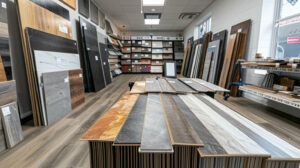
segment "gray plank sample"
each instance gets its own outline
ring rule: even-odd
[[[230,91],[219,86],[206,81],[202,80],[198,78],[192,78],[192,80],[200,84],[201,85],[202,85],[210,89],[211,90],[215,91],[216,92],[230,92]]]
[[[2,106],[0,107],[1,115],[3,123],[3,128],[5,136],[6,142],[8,148],[12,148],[13,147],[23,140],[22,129],[20,120],[19,115],[17,104],[15,102],[4,106]]]
[[[207,53],[211,52],[213,53],[212,58],[210,70],[208,81],[212,83],[215,83],[216,79],[218,76],[217,74],[218,68],[223,67],[219,64],[221,64],[221,60],[220,60],[221,58],[219,56],[220,40],[215,40],[217,41],[210,42],[207,50]]]
[[[161,88],[159,84],[158,80],[157,80],[154,78],[147,78],[146,81],[146,89],[145,87],[146,92],[151,93],[159,93],[161,92]]]
[[[213,55],[213,52],[207,52],[204,65],[203,74],[202,79],[206,81],[208,80],[210,73],[211,64]]]
[[[134,144],[139,145],[141,142],[142,133],[143,129],[144,119],[146,107],[147,97],[147,95],[140,95],[134,106],[129,115],[123,126],[116,139],[114,143],[117,144]]]
[[[158,79],[158,81],[160,85],[161,89],[163,93],[176,93],[176,92],[169,84],[165,79]]]
[[[4,134],[3,125],[2,127],[3,123],[2,125],[2,119],[1,118],[3,117],[0,117],[0,152],[1,152],[7,149],[6,146],[6,142]]]
[[[144,153],[169,153],[173,152],[173,148],[171,142],[170,137],[165,119],[163,112],[162,104],[160,100],[160,94],[157,94],[149,93],[148,96],[146,111],[144,125],[143,129],[141,145],[139,149],[139,152]]]
[[[183,83],[187,85],[198,92],[203,93],[208,92],[212,92],[214,91],[210,89],[202,85],[201,85],[198,83],[189,78],[179,78],[179,80],[183,82]]]
[[[176,92],[177,93],[196,93],[196,91],[192,89],[183,83],[176,79],[166,78],[166,79],[168,82]]]
[[[2,106],[10,103],[15,102],[17,101],[16,88],[16,82],[14,81],[9,81],[5,82],[0,82],[0,106]]]
[[[69,76],[68,71],[58,71],[60,72],[55,72],[43,73],[42,75],[44,87],[44,97],[46,108],[46,112],[47,120],[49,125],[53,123],[61,118],[71,111],[71,98],[70,93]]]

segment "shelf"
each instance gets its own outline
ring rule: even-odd
[[[300,69],[286,68],[269,67],[265,66],[248,65],[242,65],[242,68],[249,69],[254,69],[267,70],[276,72],[280,72],[295,73],[300,73]]]
[[[247,86],[240,86],[239,89],[245,92],[261,97],[277,102],[283,104],[296,108],[300,109],[300,100],[296,102],[295,99],[280,95],[277,94],[264,92],[259,90],[261,88],[254,89],[256,88],[252,86],[250,87],[246,85]]]

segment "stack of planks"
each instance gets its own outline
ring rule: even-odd
[[[222,70],[221,77],[218,85],[224,88],[228,88],[231,78],[233,78],[233,82],[238,82],[239,73],[240,73],[238,69],[236,75],[232,77],[234,69],[234,67],[238,59],[243,59],[244,57],[247,45],[248,37],[249,32],[251,24],[251,20],[248,20],[243,22],[236,25],[232,26],[228,43],[226,53]],[[238,87],[234,85],[231,89],[231,96],[237,96]]]
[[[265,166],[275,168],[299,168],[300,162],[300,150],[276,136],[208,96],[203,94],[187,94],[183,95],[154,93],[142,94],[131,94],[128,92],[84,134],[81,140],[89,141],[90,145],[92,167],[103,167],[108,168],[115,167],[119,168],[124,167],[138,168],[142,167],[151,168],[182,168],[195,168],[208,167],[221,168],[225,167],[236,168],[242,167],[249,168],[261,168]]]

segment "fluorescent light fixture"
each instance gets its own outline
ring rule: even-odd
[[[160,19],[144,19],[145,23],[145,25],[159,25],[160,21]]]
[[[164,6],[165,0],[142,0],[143,2],[143,6]]]

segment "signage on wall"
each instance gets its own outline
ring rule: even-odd
[[[287,42],[287,43],[291,44],[296,43],[300,43],[300,37],[288,37]]]

